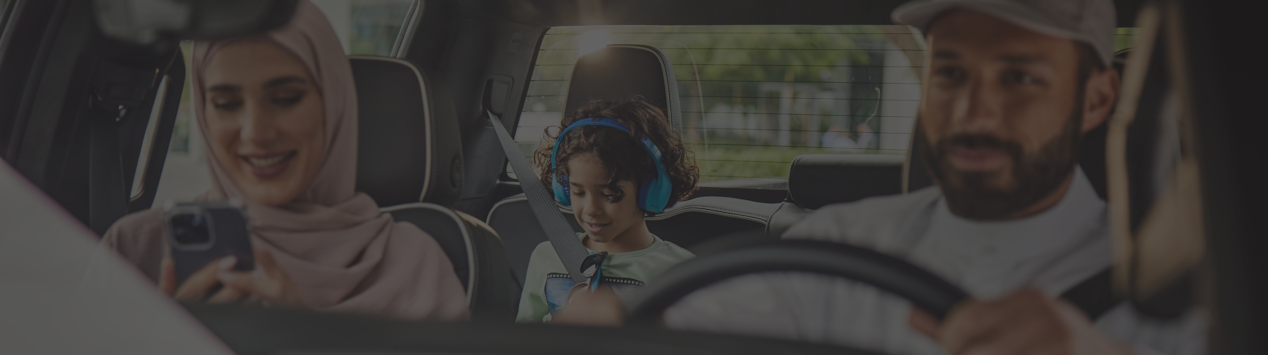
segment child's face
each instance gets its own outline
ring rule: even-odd
[[[637,205],[638,188],[633,181],[624,180],[617,183],[624,193],[624,197],[617,203],[610,200],[618,192],[608,189],[609,173],[595,154],[587,152],[576,155],[569,159],[567,163],[571,200],[574,216],[592,241],[600,243],[607,243],[619,238],[629,240],[634,238],[622,238],[627,234],[636,233],[643,228],[633,228],[644,223],[643,213]]]

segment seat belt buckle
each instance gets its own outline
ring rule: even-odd
[[[594,292],[602,279],[602,265],[608,254],[608,251],[591,254],[584,259],[581,267],[582,273],[586,278],[588,287],[591,292]]]

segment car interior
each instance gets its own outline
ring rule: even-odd
[[[760,338],[671,331],[655,325],[655,315],[690,290],[744,272],[798,270],[876,279],[886,290],[911,293],[918,305],[947,307],[965,296],[952,287],[926,296],[915,286],[938,282],[870,254],[820,245],[787,246],[776,242],[788,228],[823,206],[919,190],[935,185],[922,161],[925,147],[913,119],[894,112],[914,112],[915,100],[890,99],[901,85],[920,85],[886,71],[882,79],[851,79],[840,83],[846,100],[826,89],[800,100],[796,75],[733,89],[757,91],[756,111],[837,101],[859,114],[844,123],[876,126],[881,140],[865,154],[820,149],[820,137],[797,129],[823,133],[831,123],[786,109],[761,117],[789,118],[793,138],[770,138],[814,145],[767,161],[741,155],[744,163],[777,171],[732,178],[710,167],[729,161],[702,150],[695,153],[708,176],[694,196],[646,219],[652,233],[716,263],[697,263],[635,306],[635,315],[651,322],[625,329],[513,324],[531,253],[547,236],[520,185],[537,179],[522,179],[511,169],[487,114],[498,116],[526,154],[537,147],[543,125],[593,100],[617,100],[638,96],[664,110],[677,133],[706,147],[712,109],[702,106],[706,92],[725,92],[718,101],[738,108],[742,94],[700,77],[695,56],[670,35],[658,46],[619,31],[659,31],[744,33],[777,25],[834,30],[841,26],[894,26],[889,14],[906,0],[671,1],[555,0],[402,0],[384,46],[350,55],[359,103],[357,190],[369,195],[396,220],[412,223],[438,240],[462,281],[474,323],[451,324],[216,305],[184,304],[185,308],[236,353],[534,353],[560,350],[559,343],[586,345],[562,352],[585,352],[597,345],[618,353],[870,353],[829,345]],[[1256,104],[1267,72],[1244,47],[1254,12],[1231,0],[1116,0],[1119,34],[1130,33],[1114,58],[1124,89],[1113,117],[1084,137],[1078,164],[1116,217],[1131,221],[1115,230],[1116,246],[1128,250],[1116,260],[1114,293],[1153,316],[1172,317],[1200,304],[1210,310],[1212,354],[1268,354],[1268,340],[1255,334],[1268,325],[1264,250],[1263,199],[1268,197],[1258,135],[1267,131]],[[199,28],[145,30],[145,24],[109,6],[134,0],[4,0],[0,44],[0,157],[73,217],[99,236],[125,214],[163,206],[163,184],[173,183],[175,145],[195,146],[186,124],[187,40],[233,36],[278,27],[295,7],[295,0],[205,6],[243,15]],[[918,56],[914,35],[900,31],[884,33],[877,45],[909,68],[919,67]],[[833,265],[833,252],[873,261],[863,266]],[[587,45],[585,29],[602,28],[611,36]],[[558,213],[579,233],[571,207],[558,205]],[[889,280],[849,268],[896,270]],[[579,48],[555,45],[578,38]]]

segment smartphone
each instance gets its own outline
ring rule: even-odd
[[[254,269],[254,260],[251,246],[250,227],[243,205],[238,201],[223,201],[170,204],[165,208],[164,219],[171,258],[174,262],[177,285],[182,285],[189,276],[226,256],[237,256],[237,261],[233,270],[246,271]]]

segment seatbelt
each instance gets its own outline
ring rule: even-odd
[[[117,220],[128,212],[130,182],[126,178],[127,174],[124,170],[119,137],[123,120],[135,115],[135,111],[147,99],[147,94],[158,78],[158,71],[152,68],[129,68],[107,60],[103,60],[98,65],[93,81],[90,103],[91,128],[89,162],[89,208],[88,225],[100,236]]]
[[[1107,268],[1063,292],[1060,297],[1078,308],[1094,322],[1101,318],[1104,314],[1122,302],[1113,292],[1112,273],[1112,268]]]
[[[536,175],[530,167],[503,124],[492,112],[487,113],[513,171],[519,176],[520,185],[527,198],[531,209],[575,285],[586,285],[586,277],[583,273],[582,264],[590,254],[576,236],[576,233],[561,214],[552,193],[548,191],[544,185],[535,179]]]
[[[89,173],[89,227],[100,236],[118,219],[127,213],[127,195],[124,181],[119,141],[118,120],[126,114],[126,109],[119,105],[114,112],[95,108],[91,118],[93,122],[90,140]]]

